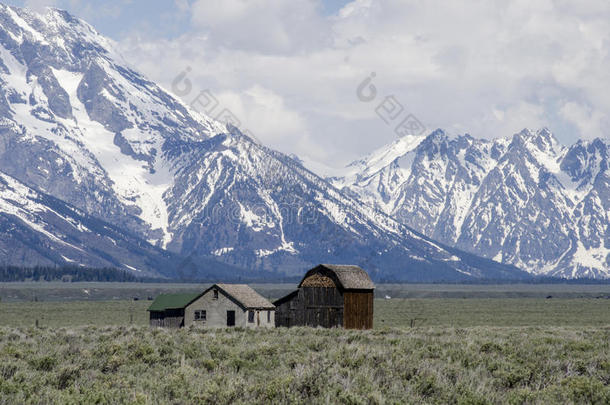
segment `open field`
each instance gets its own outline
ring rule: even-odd
[[[502,327],[517,326],[610,326],[610,299],[535,299],[531,298],[517,299],[510,299],[407,299],[375,300],[375,327],[402,327],[411,326],[411,320],[415,326],[442,326],[451,327],[496,326]]]
[[[488,326],[500,327],[513,326],[610,326],[610,299],[479,299],[375,299],[375,328],[389,327],[434,326],[457,327]],[[40,327],[71,327],[89,325],[101,326],[114,325],[148,325],[148,315],[145,309],[152,303],[149,301],[93,301],[39,302],[0,302],[0,325],[16,327],[24,327],[35,326],[37,320]]]
[[[0,404],[27,403],[287,403],[422,403],[487,404],[610,403],[610,300],[605,298],[608,286],[519,286],[444,286],[434,293],[431,286],[406,286],[398,292],[397,286],[384,286],[384,294],[409,297],[456,296],[481,298],[396,298],[375,300],[375,330],[354,331],[301,328],[262,330],[222,329],[213,331],[148,329],[147,300],[111,299],[136,295],[141,298],[150,291],[147,286],[89,284],[74,286],[40,285],[27,287],[36,292],[38,301],[6,299],[6,284],[0,291]],[[286,285],[265,285],[268,289],[256,288],[271,299],[282,295]],[[193,289],[193,285],[161,285],[162,291]],[[88,300],[74,301],[83,289],[89,290]]]

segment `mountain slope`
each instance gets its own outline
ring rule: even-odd
[[[64,264],[76,264],[88,267],[112,267],[135,271],[143,275],[158,275],[166,272],[175,260],[172,255],[152,246],[130,234],[98,219],[92,217],[50,196],[31,189],[8,175],[0,173],[0,249],[0,262],[25,266]]]
[[[312,264],[326,261],[359,263],[380,277],[415,280],[524,277],[519,270],[442,246],[336,189],[289,157],[256,144],[238,130],[196,112],[126,66],[109,41],[98,34],[88,25],[62,11],[50,9],[43,16],[23,9],[0,6],[0,79],[3,83],[0,98],[0,169],[19,181],[55,197],[186,259],[190,267],[201,268],[210,257],[251,270],[293,274]]]
[[[509,138],[500,138],[493,141],[477,140],[467,135],[450,138],[441,129],[408,144],[415,146],[406,151],[394,143],[357,162],[361,169],[347,177],[331,179],[336,186],[355,195],[404,223],[443,243],[528,270],[536,274],[569,277],[610,277],[610,201],[608,168],[610,144],[605,140],[581,141],[569,147],[561,146],[547,129],[534,132],[525,130]],[[380,164],[376,156],[392,157]]]
[[[186,140],[201,139],[201,133],[223,130],[216,123],[188,113],[185,107],[155,85],[124,66],[119,56],[114,53],[111,42],[98,34],[87,24],[62,11],[52,9],[42,16],[23,9],[0,6],[0,51],[3,100],[0,104],[3,119],[2,136],[4,145],[0,146],[0,165],[6,172],[27,183],[32,184],[89,212],[95,212],[116,225],[125,226],[146,236],[150,241],[161,245],[168,239],[166,209],[162,194],[171,184],[171,175],[156,156],[162,152],[165,143],[175,139]],[[32,161],[38,162],[36,167],[30,166]]]

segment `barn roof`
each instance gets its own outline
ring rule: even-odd
[[[186,307],[189,303],[198,297],[201,293],[174,293],[172,294],[161,294],[158,296],[156,298],[148,309],[148,311],[163,311],[169,309],[177,309]]]
[[[292,298],[298,294],[299,290],[295,290],[285,296],[274,301],[273,303],[276,307],[280,305],[288,300]]]
[[[274,309],[275,306],[249,286],[244,284],[224,284],[215,284],[218,288],[222,290],[227,294],[240,303],[247,309],[253,308],[260,309]]]
[[[301,282],[299,284],[299,289],[305,279],[310,275],[325,269],[333,273],[336,277],[342,288],[346,290],[366,289],[367,290],[375,288],[374,284],[365,270],[355,265],[345,265],[321,264],[316,267],[308,271]]]

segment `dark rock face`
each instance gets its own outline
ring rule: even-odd
[[[86,71],[78,87],[77,92],[78,98],[84,105],[89,116],[92,120],[101,123],[109,132],[119,133],[123,130],[133,126],[124,115],[119,105],[112,102],[105,94],[108,94],[120,101],[126,102],[120,91],[113,86],[111,80],[106,73],[97,63],[93,62]]]
[[[49,67],[39,63],[33,62],[28,71],[28,76],[32,75],[36,76],[45,96],[47,97],[49,109],[58,117],[66,119],[67,118],[72,118],[72,110],[68,94],[66,92],[59,84],[51,69]]]

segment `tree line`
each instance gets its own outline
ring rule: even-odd
[[[92,268],[72,266],[63,266],[59,267],[47,266],[26,267],[14,266],[0,266],[0,282],[46,281],[83,282],[141,282],[145,280],[127,271],[113,268]]]

